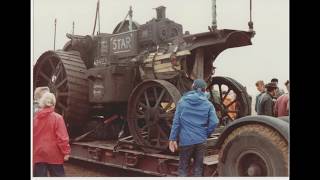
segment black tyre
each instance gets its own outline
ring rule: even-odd
[[[290,120],[289,116],[283,116],[281,117],[277,117],[280,119],[288,123],[290,122]]]
[[[252,124],[243,126],[236,129],[225,139],[219,154],[219,162],[218,166],[219,176],[288,176],[288,142],[275,130],[260,124]]]

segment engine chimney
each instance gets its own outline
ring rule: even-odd
[[[216,0],[212,0],[212,29],[217,29],[217,21],[216,6]]]
[[[160,20],[166,18],[166,14],[165,13],[166,7],[162,6],[160,6],[156,8],[157,16],[157,20]]]

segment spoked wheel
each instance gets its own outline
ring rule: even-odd
[[[80,133],[80,127],[85,120],[88,116],[88,85],[85,74],[86,69],[84,64],[80,57],[79,53],[75,51],[54,51],[48,51],[41,55],[36,64],[33,71],[34,79],[34,88],[41,86],[47,86],[50,88],[50,92],[54,93],[56,97],[56,102],[55,111],[63,116],[69,131],[70,137]]]
[[[130,132],[136,142],[140,145],[142,145],[144,150],[148,152],[160,152],[166,150],[168,146],[168,140],[177,103],[180,98],[180,93],[173,84],[163,80],[149,80],[141,83],[135,88],[130,96],[128,104],[128,123]]]
[[[213,104],[216,110],[218,118],[219,118],[222,125],[225,125],[234,120],[241,117],[251,114],[251,109],[250,100],[248,95],[244,87],[239,83],[232,78],[224,77],[214,77],[208,87],[209,92],[210,96],[210,100]]]

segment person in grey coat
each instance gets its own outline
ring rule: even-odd
[[[255,111],[258,112],[257,109],[260,99],[261,96],[264,92],[265,94],[265,86],[263,81],[262,80],[258,80],[260,81],[257,81],[255,85],[256,85],[256,87],[259,92],[260,93],[256,96],[255,105]]]
[[[274,113],[273,109],[274,105],[273,100],[274,96],[276,96],[276,92],[277,86],[275,83],[269,83],[265,86],[267,90],[267,91],[261,95],[260,99],[259,97],[259,102],[257,108],[257,114],[260,115],[274,116],[273,111]]]

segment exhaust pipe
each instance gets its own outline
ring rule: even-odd
[[[212,30],[218,29],[217,28],[217,22],[216,15],[217,17],[216,12],[216,0],[212,0],[212,28],[211,26]]]

